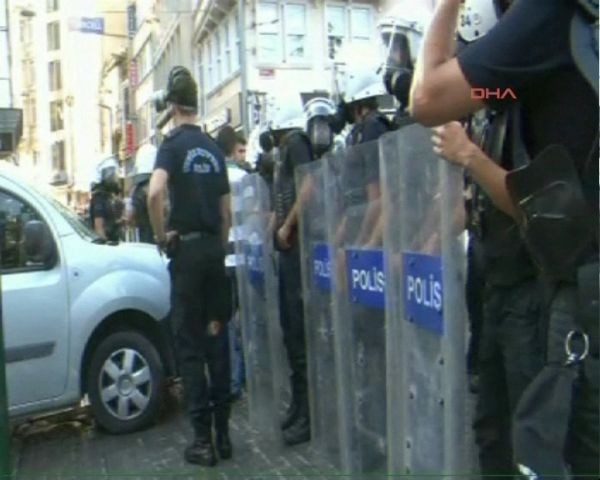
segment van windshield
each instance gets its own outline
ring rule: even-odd
[[[73,228],[81,237],[93,242],[99,242],[102,238],[90,228],[80,217],[57,200],[46,194],[44,196],[52,205]]]

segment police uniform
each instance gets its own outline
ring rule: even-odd
[[[119,242],[119,231],[116,219],[116,214],[112,200],[112,194],[98,187],[97,189],[93,191],[90,203],[90,220],[93,229],[94,227],[96,218],[100,218],[104,220],[104,227],[106,235],[106,239],[111,242]]]
[[[135,220],[138,233],[139,241],[143,243],[155,243],[152,228],[149,217],[147,206],[147,199],[149,180],[146,180],[135,185],[131,195],[131,201],[135,214]]]
[[[225,272],[220,203],[222,196],[229,194],[230,190],[224,158],[217,146],[197,126],[186,124],[175,129],[164,141],[158,150],[155,169],[163,169],[168,172],[168,183],[171,209],[167,229],[179,232],[179,243],[170,254],[172,321],[178,364],[183,383],[188,413],[197,438],[207,440],[212,438],[213,413],[218,444],[219,432],[226,432],[230,411],[230,364],[227,326],[231,313],[231,288]],[[220,321],[223,327],[217,336],[210,336],[207,331],[208,323],[214,320]],[[209,374],[208,379],[205,370],[207,366]]]
[[[578,69],[571,53],[570,33],[571,23],[578,2],[531,0],[514,3],[509,13],[484,37],[459,54],[458,61],[465,76],[472,86],[484,86],[490,90],[511,88],[521,105],[522,135],[523,146],[529,159],[535,159],[550,146],[560,144],[570,156],[578,177],[578,182],[595,229],[596,238],[587,240],[587,252],[575,261],[574,269],[562,278],[545,277],[549,282],[547,363],[550,369],[566,363],[565,338],[570,330],[581,329],[589,333],[590,351],[584,362],[576,367],[572,386],[553,390],[531,392],[531,410],[517,422],[518,430],[528,420],[530,429],[536,424],[532,414],[540,415],[542,408],[547,411],[546,419],[557,427],[550,431],[542,425],[537,426],[541,438],[549,441],[542,446],[534,441],[524,443],[521,454],[530,458],[539,449],[539,460],[554,460],[551,473],[557,473],[565,464],[569,464],[574,475],[598,475],[600,454],[599,427],[599,403],[597,286],[594,293],[596,301],[578,303],[578,295],[585,293],[587,283],[577,276],[583,266],[591,269],[590,281],[598,282],[598,96],[594,89]],[[534,255],[557,244],[557,238],[544,238],[544,245],[530,245]],[[569,235],[568,223],[562,223],[564,230],[559,231],[567,243],[578,244],[580,235]],[[548,438],[548,434],[559,432],[558,425],[568,425],[568,431],[559,442]],[[560,261],[573,255],[569,245],[563,245],[564,250],[556,254]],[[564,403],[571,404],[571,415],[562,413],[556,406]],[[490,105],[502,108],[507,102],[497,99],[489,99]],[[537,378],[547,378],[549,369],[545,368]],[[562,203],[553,202],[553,216]],[[595,310],[595,315],[587,316],[584,309]],[[557,173],[548,168],[543,174]],[[528,389],[522,399],[530,398]],[[554,405],[546,401],[556,398]],[[536,389],[541,387],[536,378]],[[561,192],[552,190],[557,197]],[[567,442],[564,450],[561,441]],[[547,451],[552,445],[553,453]]]
[[[512,450],[512,439],[511,418],[525,389],[540,371],[544,363],[545,344],[543,338],[542,296],[536,269],[520,236],[518,228],[515,221],[495,207],[490,199],[480,187],[473,183],[469,212],[469,230],[473,237],[473,246],[479,249],[480,270],[483,280],[483,322],[480,343],[478,347],[479,387],[474,428],[478,446],[482,475],[504,475],[510,479],[515,471]],[[515,169],[512,145],[510,112],[499,115],[487,111],[486,116],[472,132],[471,139],[480,145],[487,154],[507,170]]]
[[[306,346],[304,326],[304,309],[302,294],[300,247],[298,241],[296,227],[291,235],[291,248],[279,252],[279,289],[280,321],[283,333],[283,338],[291,370],[292,404],[296,409],[295,420],[284,433],[293,438],[298,431],[306,431],[309,427],[309,415]],[[296,167],[314,160],[309,141],[303,132],[294,130],[283,137],[280,148],[280,161],[274,178],[273,193],[275,204],[275,233],[283,225],[296,200],[296,193],[294,173]]]

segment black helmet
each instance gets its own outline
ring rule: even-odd
[[[181,106],[197,108],[197,85],[189,70],[182,66],[176,66],[170,71],[167,86],[167,100],[173,103]]]

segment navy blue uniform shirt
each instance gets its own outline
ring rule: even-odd
[[[464,75],[472,87],[504,90],[509,88],[514,92],[522,107],[522,134],[529,156],[534,158],[549,145],[561,144],[570,152],[581,177],[587,199],[594,212],[598,212],[598,99],[592,88],[577,69],[571,56],[569,30],[576,3],[570,0],[520,0],[511,7],[496,26],[484,37],[461,51],[457,58]],[[503,108],[509,100],[495,100],[487,102],[496,108]]]
[[[163,142],[158,150],[155,169],[163,169],[168,172],[169,178],[168,182],[171,210],[168,225],[169,230],[176,230],[181,234],[193,232],[220,234],[222,222],[220,207],[221,196],[229,194],[230,189],[224,157],[217,145],[197,125],[185,124],[175,129]]]

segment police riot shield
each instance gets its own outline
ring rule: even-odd
[[[345,149],[328,160],[330,174],[335,181],[326,190],[326,210],[329,242],[331,246],[333,323],[338,400],[341,464],[346,474],[386,472],[387,443],[386,438],[386,401],[385,317],[384,312],[385,285],[382,240],[382,205],[380,193],[378,142],[368,142]]]
[[[328,463],[339,467],[339,446],[338,395],[336,375],[333,320],[332,322],[331,249],[328,240],[327,218],[325,212],[325,194],[332,185],[332,176],[328,174],[329,163],[324,159],[301,166],[296,169],[296,187],[301,203],[299,218],[299,237],[301,252],[302,280],[305,315],[305,330],[307,350],[307,361],[311,422],[311,440],[315,448],[322,453]]]
[[[388,387],[387,406],[394,414],[388,416],[388,469],[390,474],[431,475],[453,475],[469,473],[471,465],[467,462],[471,427],[466,416],[466,319],[464,279],[466,262],[463,238],[464,220],[462,189],[463,179],[461,170],[436,156],[433,151],[430,130],[414,123],[379,139],[383,185],[387,295],[386,300]]]
[[[282,341],[279,323],[275,257],[272,245],[270,199],[269,187],[258,174],[246,175],[235,187],[233,194],[233,202],[238,212],[234,217],[238,289],[240,306],[239,311],[242,328],[242,337],[245,360],[250,424],[262,433],[267,441],[276,445],[280,445],[279,418],[277,414],[281,395],[283,370],[285,364],[282,352]]]

